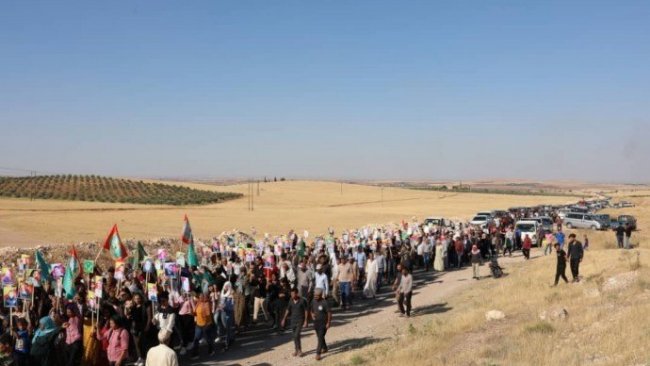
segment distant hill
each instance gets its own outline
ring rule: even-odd
[[[218,192],[194,189],[182,186],[157,183],[148,183],[125,179],[120,179],[90,175],[51,175],[47,176],[21,177],[0,177],[0,196],[22,198],[47,199],[143,204],[170,205],[196,205],[216,203],[241,197],[239,193]]]

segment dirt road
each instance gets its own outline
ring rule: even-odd
[[[352,310],[346,311],[334,310],[333,323],[326,337],[330,352],[324,355],[324,359],[349,350],[397,336],[405,332],[411,322],[415,325],[424,321],[420,318],[426,315],[442,313],[451,310],[447,305],[446,299],[476,282],[472,279],[471,266],[462,269],[439,273],[415,271],[415,286],[412,303],[413,313],[410,319],[399,317],[393,292],[390,292],[388,286],[384,286],[381,293],[373,300],[355,299]],[[201,349],[202,358],[198,360],[181,359],[182,365],[309,365],[314,363],[316,338],[311,324],[303,331],[302,345],[305,356],[301,358],[292,357],[293,347],[290,331],[281,334],[273,333],[267,326],[254,328],[241,334],[234,345],[225,353],[220,347],[216,356],[207,357],[207,349]],[[500,264],[505,265],[523,260],[520,253],[511,258],[499,258]],[[483,280],[491,281],[488,265],[483,265],[480,270]]]

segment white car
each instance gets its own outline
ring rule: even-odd
[[[527,234],[531,239],[534,245],[538,244],[537,243],[537,230],[539,225],[538,221],[532,220],[520,220],[515,225],[515,231],[519,230],[520,233],[522,243]]]
[[[490,217],[485,215],[476,215],[470,222],[470,224],[479,226],[483,228],[487,226],[491,221]]]

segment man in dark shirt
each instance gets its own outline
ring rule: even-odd
[[[620,249],[622,249],[624,245],[625,228],[624,226],[619,224],[615,231],[616,233],[616,237],[619,250]]]
[[[625,225],[625,229],[624,248],[626,249],[630,249],[631,247],[631,237],[633,230],[632,224],[628,223]]]
[[[328,350],[325,339],[326,332],[330,327],[332,317],[330,308],[327,302],[323,297],[322,289],[318,288],[315,291],[315,296],[311,305],[311,314],[314,321],[314,327],[318,340],[316,352],[316,360],[321,361],[321,353],[326,353]]]
[[[569,237],[568,256],[571,268],[573,278],[573,282],[579,282],[579,265],[582,260],[584,251],[583,250],[583,244],[576,240],[576,235],[572,233]]]
[[[565,273],[566,269],[566,252],[562,249],[561,249],[559,244],[555,243],[555,247],[557,254],[557,263],[555,279],[554,286],[557,286],[561,277],[566,283],[569,283]]]
[[[295,349],[293,356],[302,357],[301,340],[301,329],[307,326],[308,310],[308,306],[306,300],[299,295],[299,291],[296,287],[291,290],[291,299],[289,303],[283,319],[281,325],[284,328],[287,318],[290,318],[294,343]]]

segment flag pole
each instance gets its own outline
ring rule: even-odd
[[[103,246],[100,246],[99,250],[94,260],[94,263],[96,263],[100,256],[103,250]]]

